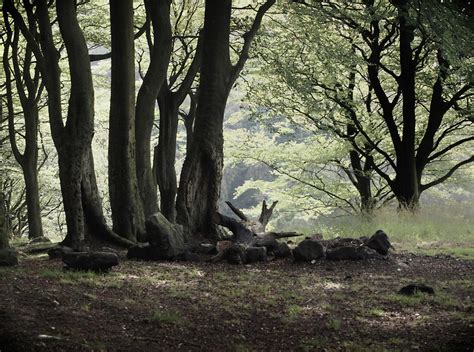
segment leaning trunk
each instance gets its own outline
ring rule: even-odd
[[[159,91],[165,80],[171,53],[172,41],[172,33],[170,19],[170,1],[145,1],[145,2],[147,12],[153,25],[154,43],[151,53],[151,59],[150,64],[137,96],[136,113],[136,162],[137,180],[145,215],[147,217],[158,212],[158,203],[156,183],[151,164],[151,154],[150,150],[151,136],[155,114],[155,106]]]
[[[111,74],[111,95],[109,129],[109,190],[113,224],[113,231],[134,242],[144,233],[144,215],[138,188],[135,160],[135,79],[133,23],[133,0],[110,0],[111,34],[112,41]]]
[[[231,8],[232,0],[206,0],[202,67],[200,79],[200,91],[191,152],[186,155],[181,175],[179,191],[177,201],[178,222],[186,226],[192,234],[199,234],[207,238],[214,239],[218,237],[216,226],[212,219],[217,210],[223,164],[223,119],[226,102],[229,91],[228,82],[229,84],[231,66],[229,54],[229,35]]]

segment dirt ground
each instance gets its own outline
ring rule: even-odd
[[[474,351],[474,262],[446,256],[428,256],[403,253],[390,255],[389,260],[362,262],[319,262],[303,265],[293,263],[290,259],[245,266],[232,266],[228,264],[155,263],[121,260],[121,264],[107,275],[63,272],[60,260],[25,257],[17,268],[0,268],[0,351],[284,351],[397,351],[401,350],[440,351]],[[436,294],[407,297],[396,293],[401,287],[412,282],[423,283],[433,287]]]

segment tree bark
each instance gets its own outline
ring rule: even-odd
[[[135,160],[135,79],[133,21],[133,0],[110,0],[112,58],[111,62],[112,68],[110,113],[109,128],[109,190],[114,232],[129,240],[134,241],[143,237],[145,232],[144,224],[145,218],[139,193]]]
[[[5,75],[5,83],[7,99],[8,127],[10,144],[16,161],[21,166],[25,183],[28,223],[28,235],[30,239],[43,236],[43,231],[39,198],[38,175],[37,164],[38,156],[37,145],[38,125],[39,121],[37,99],[42,90],[39,78],[39,67],[32,64],[32,54],[31,45],[27,44],[26,49],[23,53],[22,58],[23,67],[20,66],[20,62],[18,46],[19,38],[19,30],[18,25],[14,25],[14,33],[5,10],[4,14],[6,33],[6,38],[3,56],[3,64]],[[25,130],[24,134],[25,144],[23,153],[21,153],[17,145],[15,125],[15,117],[11,73],[12,66],[14,74],[14,79],[22,108],[25,124]],[[29,20],[29,30],[36,32],[36,22]],[[12,50],[10,60],[10,46]]]
[[[168,65],[170,60],[172,45],[172,34],[170,18],[170,1],[153,1],[147,0],[145,3],[147,13],[153,26],[154,42],[151,51],[151,60],[146,74],[137,96],[136,111],[136,128],[135,132],[136,140],[136,157],[137,179],[145,216],[146,218],[159,211],[158,204],[156,181],[151,164],[151,154],[150,149],[151,135],[155,114],[155,106],[159,91],[166,79]],[[173,158],[173,173],[174,171],[174,156]],[[168,212],[167,208],[163,211]],[[160,198],[163,199],[163,193]]]
[[[186,155],[181,175],[177,202],[178,222],[185,226],[192,234],[199,234],[206,238],[214,239],[218,238],[216,225],[212,219],[217,211],[223,164],[223,117],[226,103],[230,89],[228,85],[232,68],[229,53],[229,39],[231,10],[232,0],[206,0],[203,46],[203,64],[201,69],[200,90],[191,153]]]
[[[403,100],[402,114],[403,118],[403,135],[399,152],[397,152],[397,172],[395,180],[395,193],[401,208],[414,210],[418,207],[419,197],[419,191],[415,152],[415,137],[416,121],[415,108],[416,104],[415,89],[415,65],[413,61],[413,51],[411,46],[414,36],[414,27],[409,23],[408,4],[406,0],[401,0],[399,4],[400,44],[399,48],[400,60],[400,87],[402,92]]]
[[[168,88],[166,82],[158,98],[160,113],[160,123],[159,121],[160,130],[159,141],[156,149],[155,160],[155,171],[160,192],[160,206],[162,214],[166,217],[168,221],[174,223],[176,219],[176,209],[175,209],[177,189],[177,180],[175,167],[177,134],[178,124],[178,112],[179,106],[174,95]]]
[[[74,248],[81,248],[84,241],[84,217],[82,203],[81,185],[85,159],[88,155],[92,140],[94,124],[94,95],[88,50],[84,36],[77,20],[75,0],[63,0],[56,3],[59,26],[67,52],[71,79],[71,91],[69,101],[67,121],[63,133],[62,143],[58,151],[61,184],[68,229],[67,235],[64,242]]]
[[[8,221],[7,219],[8,215],[6,210],[6,206],[3,191],[0,191],[0,250],[2,249],[9,248],[9,236]]]

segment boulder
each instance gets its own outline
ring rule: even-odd
[[[222,241],[218,241],[216,247],[217,252],[220,253],[225,251],[234,245],[234,242],[233,242],[229,240],[220,240]]]
[[[336,261],[341,260],[356,260],[375,259],[380,258],[380,255],[374,250],[365,246],[356,246],[351,245],[347,246],[342,246],[331,248],[326,251],[326,257],[328,260],[332,260]]]
[[[273,253],[276,258],[286,258],[291,256],[291,250],[287,243],[280,243],[278,247]]]
[[[388,250],[392,247],[390,243],[387,235],[382,230],[378,230],[374,235],[370,237],[366,243],[367,246],[373,249],[382,255],[386,255],[388,254]]]
[[[64,255],[68,253],[72,253],[73,251],[73,249],[69,247],[63,246],[58,246],[50,249],[47,253],[50,259],[54,259],[63,258]]]
[[[266,247],[247,247],[245,251],[245,258],[246,256],[245,264],[249,264],[259,262],[266,262],[267,260],[267,251]]]
[[[434,294],[434,290],[433,288],[423,284],[411,284],[404,287],[399,290],[399,294],[406,295],[414,295],[418,293],[419,292],[431,294]]]
[[[66,265],[66,269],[77,270],[100,272],[108,272],[114,266],[119,264],[118,260],[118,256],[114,253],[106,252],[72,252],[64,255],[62,260]]]
[[[316,241],[309,239],[305,239],[293,250],[293,254],[295,261],[300,262],[306,261],[309,262],[322,258],[325,254],[325,248],[320,241]]]
[[[160,248],[153,246],[149,244],[143,245],[137,245],[132,247],[128,249],[127,256],[128,259],[135,259],[147,261],[155,261],[167,259],[166,255],[162,252]]]
[[[267,253],[269,254],[273,254],[279,247],[279,243],[273,236],[269,235],[264,235],[260,237],[259,237],[254,240],[253,245],[255,247],[263,247],[267,249]]]
[[[15,249],[10,248],[0,249],[0,266],[14,266],[18,264],[18,257],[17,259],[18,254]]]
[[[235,244],[225,250],[225,257],[228,263],[238,265],[244,264],[247,262],[246,251],[245,247],[243,245]]]
[[[215,245],[211,243],[200,243],[194,248],[194,252],[198,254],[209,255],[213,255],[217,254],[217,250],[216,245]]]
[[[151,246],[159,248],[160,252],[164,254],[164,259],[168,259],[172,260],[185,253],[188,248],[186,244],[187,240],[183,230],[182,226],[170,223],[161,213],[156,213],[148,218],[145,224],[146,228],[146,233]]]

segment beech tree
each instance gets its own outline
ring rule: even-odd
[[[109,188],[113,225],[113,230],[122,236],[130,240],[135,241],[142,238],[145,232],[144,225],[145,217],[138,187],[135,159],[135,70],[133,12],[133,0],[110,0],[111,42],[111,75],[111,97],[109,127]]]
[[[111,231],[106,224],[97,187],[91,146],[94,124],[94,98],[88,50],[82,31],[77,20],[75,0],[56,2],[56,10],[60,33],[67,51],[71,85],[68,105],[67,118],[63,120],[62,103],[62,90],[59,61],[60,53],[56,47],[52,29],[52,23],[47,1],[40,0],[33,6],[24,6],[28,18],[34,18],[38,25],[38,33],[30,32],[13,1],[5,1],[3,9],[12,17],[34,54],[48,95],[48,111],[52,138],[58,153],[59,175],[64,209],[66,216],[67,233],[63,243],[79,249],[83,246],[84,241],[91,236],[111,240],[123,245],[129,245],[132,243],[122,239]]]
[[[291,9],[292,16],[281,30],[269,29],[269,43],[257,47],[270,73],[268,88],[258,95],[265,108],[287,116],[297,124],[301,123],[317,134],[329,133],[337,140],[346,144],[350,150],[346,157],[350,162],[348,177],[360,193],[361,205],[370,193],[360,187],[366,176],[385,184],[403,209],[416,209],[422,192],[448,179],[456,170],[472,161],[472,157],[459,158],[456,154],[467,150],[472,138],[463,130],[473,125],[469,115],[469,103],[472,92],[472,76],[469,72],[468,63],[472,54],[472,46],[469,42],[470,31],[459,37],[459,43],[449,45],[434,30],[450,34],[465,27],[465,15],[433,2],[434,11],[428,16],[429,4],[419,7],[412,6],[405,2],[391,4],[385,1],[370,1],[342,4],[336,1],[320,2],[300,2]],[[287,34],[294,38],[294,46],[283,54],[277,52],[288,42],[279,39]],[[450,22],[450,15],[457,19],[455,25]],[[429,23],[435,13],[436,24]],[[276,84],[271,78],[282,81],[282,85]],[[334,165],[339,164],[339,160],[333,160]],[[261,85],[255,84],[257,92]]]
[[[153,40],[149,39],[150,58],[150,62],[137,96],[136,109],[136,122],[135,129],[136,151],[136,165],[137,179],[144,210],[145,217],[152,215],[158,211],[158,205],[156,179],[153,174],[151,163],[151,154],[150,147],[152,130],[155,117],[155,109],[156,101],[159,92],[165,82],[172,49],[172,31],[170,19],[170,1],[151,1],[147,0],[145,3],[148,21],[152,23]],[[166,133],[164,127],[159,133]],[[163,194],[162,196],[162,212],[163,210]],[[174,172],[174,157],[172,167]],[[164,116],[159,119],[166,120]]]
[[[187,227],[191,233],[210,238],[217,238],[217,226],[214,221],[219,195],[223,164],[223,119],[226,102],[232,87],[245,64],[251,44],[261,23],[263,16],[276,0],[268,0],[258,8],[257,14],[251,27],[243,36],[244,42],[236,64],[232,65],[229,50],[229,41],[232,0],[207,0],[205,10],[205,20],[203,32],[203,48],[198,101],[192,143],[190,153],[186,155],[181,174],[177,200],[177,221]]]
[[[23,51],[20,45],[20,32],[16,23],[12,29],[8,15],[4,10],[3,14],[6,32],[6,36],[4,44],[3,65],[5,76],[6,96],[8,115],[9,137],[12,151],[16,161],[21,167],[26,188],[25,192],[28,221],[28,235],[30,239],[43,236],[38,180],[38,137],[39,109],[38,104],[43,88],[38,65],[33,62],[34,57],[30,45],[27,44]],[[24,119],[24,152],[20,151],[17,141],[19,134],[16,129],[16,118],[17,112],[14,105],[13,81],[19,98]],[[30,31],[36,32],[36,22],[30,17],[28,25]]]

